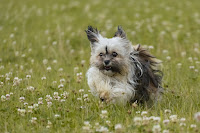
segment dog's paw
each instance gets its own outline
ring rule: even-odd
[[[102,102],[110,103],[112,100],[111,96],[110,98],[110,93],[107,91],[104,91],[100,92],[100,93],[99,97]]]

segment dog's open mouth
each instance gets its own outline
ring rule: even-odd
[[[104,69],[108,71],[111,70],[112,67],[110,66],[105,66]]]

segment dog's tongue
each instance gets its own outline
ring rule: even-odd
[[[112,69],[111,68],[110,66],[109,66],[105,66],[105,68],[107,71]]]

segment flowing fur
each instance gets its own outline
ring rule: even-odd
[[[124,104],[128,102],[135,102],[136,100],[141,103],[151,103],[158,100],[162,91],[161,83],[162,75],[160,70],[156,70],[157,63],[154,56],[151,55],[148,51],[144,49],[139,45],[134,48],[130,42],[130,41],[126,39],[126,35],[122,27],[118,27],[118,31],[115,34],[113,38],[105,38],[101,36],[98,30],[93,28],[89,26],[86,33],[91,45],[91,50],[90,67],[87,73],[88,84],[90,88],[93,95],[100,98],[103,101],[110,102],[108,103]],[[116,57],[112,56],[113,52],[118,54]],[[105,64],[105,60],[110,62],[108,66]],[[105,70],[106,67],[111,69]]]
[[[136,91],[136,95],[135,96],[132,100],[133,101],[137,100],[138,102],[143,103],[148,101],[150,103],[158,100],[162,97],[159,95],[163,93],[163,88],[161,87],[162,75],[163,75],[161,71],[160,70],[156,70],[156,67],[158,63],[155,59],[155,57],[150,54],[146,49],[143,49],[139,44],[135,49],[135,54],[134,54],[136,57],[133,56],[132,58],[135,63],[136,69],[136,82],[138,83],[136,87],[135,86]],[[134,53],[131,53],[131,57],[132,55]]]

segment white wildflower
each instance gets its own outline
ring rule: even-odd
[[[38,104],[43,104],[43,98],[42,97],[38,99]]]
[[[27,90],[32,91],[36,90],[35,89],[33,86],[29,86],[28,85]]]
[[[1,87],[5,84],[3,82],[0,82],[0,87]]]
[[[79,91],[80,93],[84,92],[84,89],[80,89]]]
[[[193,60],[193,58],[192,57],[188,57],[188,59],[191,63]]]
[[[102,119],[109,117],[107,116],[108,114],[107,110],[102,110],[100,116]]]
[[[150,115],[149,120],[152,120],[152,122],[155,118],[155,116],[151,116]]]
[[[6,94],[6,100],[9,100],[10,98],[10,94]]]
[[[190,128],[196,128],[198,126],[196,124],[192,124],[191,123]]]
[[[21,97],[19,98],[20,102],[24,102],[25,98],[26,97]]]
[[[44,58],[43,63],[45,66],[48,62],[48,60],[46,59],[45,60]]]
[[[33,106],[28,106],[28,112],[32,113],[33,111]]]
[[[47,102],[47,106],[48,108],[52,106],[52,102]]]
[[[28,105],[28,103],[26,102],[24,102],[24,106]]]
[[[74,72],[76,73],[77,72],[79,68],[78,67],[74,67]]]
[[[150,120],[150,118],[145,116],[144,116],[142,120],[142,125],[148,125]]]
[[[82,128],[84,132],[91,132],[91,126],[89,122],[90,121],[84,121],[84,126]]]
[[[164,121],[163,119],[163,124],[166,125],[168,125],[170,122],[170,120],[166,119]]]
[[[187,124],[182,122],[179,124],[181,127],[185,127],[186,125]]]
[[[151,49],[154,49],[154,46],[150,46],[147,48]]]
[[[112,123],[108,120],[106,120],[106,124],[110,125]]]
[[[179,68],[181,68],[182,64],[180,63],[178,63],[177,66]]]
[[[10,38],[14,38],[14,33],[11,33],[10,36]]]
[[[57,84],[57,81],[53,81],[52,84],[55,85]]]
[[[171,110],[167,109],[163,112],[165,112],[165,114],[171,114]]]
[[[196,112],[198,113],[195,113],[194,118],[197,122],[200,122],[200,112]]]
[[[109,131],[107,127],[102,126],[98,129],[96,129],[97,132],[101,132],[106,133]]]
[[[47,67],[47,71],[50,72],[51,71],[51,67],[49,67],[51,66]]]
[[[115,131],[118,132],[122,132],[123,128],[121,124],[116,124],[115,127]]]
[[[48,102],[52,101],[52,97],[50,95],[46,95],[46,99],[44,99]]]
[[[189,66],[190,69],[194,69],[196,67],[192,66]]]
[[[61,84],[59,85],[58,86],[59,90],[60,89],[64,88],[64,86],[65,85]]]
[[[46,80],[46,77],[44,76],[40,79],[42,80]]]
[[[56,117],[54,118],[59,118],[61,116],[58,114],[53,115]]]
[[[33,107],[36,111],[38,109],[39,105],[37,104],[33,104]]]
[[[63,71],[63,68],[59,68],[58,71],[61,72]]]
[[[161,132],[161,128],[160,125],[154,125],[152,129],[152,132],[155,133],[160,133]]]
[[[66,82],[67,81],[63,78],[61,79],[60,80],[61,85],[62,84]]]
[[[60,102],[65,102],[66,100],[65,99],[61,99]]]
[[[154,117],[153,120],[154,121],[157,123],[159,123],[161,119],[160,117]]]
[[[63,98],[67,99],[66,98],[68,97],[69,93],[65,91],[64,90],[63,94],[60,95],[64,97]]]
[[[21,116],[25,116],[26,110],[24,109],[18,109],[18,111]]]
[[[8,77],[6,77],[6,81],[10,81],[10,78]]]
[[[182,118],[181,117],[180,122],[185,122],[186,120],[186,118]]]
[[[81,65],[83,66],[85,64],[85,60],[81,60]]]
[[[1,98],[2,103],[3,102],[6,101],[6,96],[2,95]]]
[[[81,98],[77,98],[78,102],[79,101],[83,100]]]
[[[166,57],[167,60],[171,60],[171,57],[169,56]]]
[[[149,113],[146,111],[142,111],[141,114],[143,116],[145,116]]]
[[[181,52],[181,56],[184,57],[186,54],[185,50],[184,52]]]
[[[26,78],[29,79],[31,78],[31,75],[26,75]]]
[[[87,98],[88,96],[88,94],[84,94],[83,97],[83,98]]]
[[[177,116],[178,115],[171,115],[170,118],[173,123],[176,123],[178,121]]]
[[[19,77],[15,77],[13,81],[13,86],[18,86],[22,80],[22,79],[17,78]]]
[[[167,129],[163,130],[163,132],[161,133],[169,133],[169,130],[165,130]]]
[[[141,112],[140,111],[136,111],[136,114],[140,114]]]
[[[57,45],[57,41],[54,41],[53,40],[52,45]]]
[[[135,125],[141,125],[142,119],[141,117],[134,117],[134,119],[133,120]]]
[[[2,64],[0,67],[0,71],[1,70],[5,68]]]
[[[57,60],[53,60],[53,64],[57,64]]]
[[[58,101],[60,100],[60,96],[58,96],[58,92],[54,92],[54,96],[53,96],[55,100],[59,100]]]
[[[48,120],[48,124],[47,122],[48,125],[52,125],[51,121]]]
[[[31,123],[36,124],[37,122],[37,118],[36,117],[32,117],[32,119],[30,121]]]

